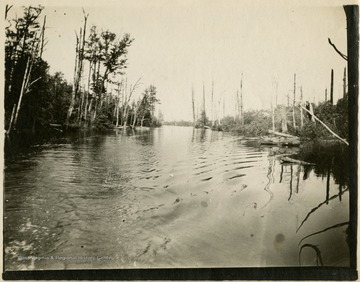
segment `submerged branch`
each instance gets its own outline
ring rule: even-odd
[[[348,188],[344,190],[338,194],[335,195],[321,203],[316,207],[311,210],[306,216],[305,218],[297,229],[296,232],[296,234],[299,230],[308,219],[312,213],[313,213],[317,210],[323,205],[330,201],[331,200],[332,200],[340,196],[346,192],[347,190],[348,192]]]
[[[349,222],[342,222],[344,223],[340,223],[329,227],[317,232],[311,233],[313,234],[308,235],[301,239],[298,245],[299,245],[306,239],[310,237],[327,231],[332,229],[344,226],[349,224]]]
[[[300,249],[299,254],[299,263],[301,267],[301,253],[303,249],[303,248],[308,247],[312,248],[316,253],[316,257],[317,265],[319,265],[319,261],[322,267],[323,265],[323,263],[320,250],[319,249],[316,245],[308,244],[303,245]]]

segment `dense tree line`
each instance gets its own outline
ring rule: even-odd
[[[17,130],[42,128],[54,124],[63,125],[67,128],[108,128],[116,126],[159,126],[160,122],[154,117],[155,105],[160,102],[156,97],[157,91],[155,86],[150,84],[136,100],[134,96],[140,85],[140,79],[132,84],[128,82],[124,72],[126,68],[128,50],[134,40],[128,33],[119,38],[115,33],[108,30],[98,31],[97,26],[92,26],[87,36],[87,21],[88,15],[84,15],[84,25],[76,35],[76,55],[74,65],[74,76],[72,84],[66,81],[62,73],[58,72],[53,75],[49,74],[49,65],[42,57],[46,43],[45,37],[46,23],[46,16],[42,24],[40,21],[44,7],[40,6],[36,7],[31,6],[23,8],[23,14],[14,19],[7,19],[5,50],[5,128],[9,134],[11,130]],[[6,6],[7,15],[12,7]]]

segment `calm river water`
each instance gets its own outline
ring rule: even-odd
[[[126,133],[116,131],[105,134],[80,133],[74,136],[62,137],[53,142],[36,144],[15,154],[6,151],[4,182],[4,241],[6,270],[38,269],[185,267],[237,267],[318,265],[349,266],[349,252],[346,240],[349,194],[347,185],[336,180],[330,163],[326,174],[317,172],[316,166],[284,165],[274,153],[277,148],[261,147],[254,141],[246,141],[226,133],[182,127],[166,127]],[[295,153],[282,148],[280,153]]]

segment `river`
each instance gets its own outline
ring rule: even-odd
[[[335,176],[334,161],[325,171],[313,166],[281,163],[277,155],[283,153],[296,153],[298,149],[262,147],[255,141],[247,141],[227,133],[183,127],[164,126],[156,129],[124,132],[115,131],[104,134],[82,133],[61,136],[55,140],[39,142],[15,152],[7,147],[5,151],[4,187],[4,232],[5,270],[47,269],[85,269],[130,268],[235,267],[298,266],[302,265],[349,266],[349,251],[346,239],[346,231],[349,218],[349,195],[347,183]]]

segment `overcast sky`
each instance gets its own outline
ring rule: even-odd
[[[302,86],[305,99],[319,101],[324,100],[325,88],[330,88],[330,78],[331,68],[335,73],[334,92],[335,100],[342,96],[342,82],[345,62],[328,43],[328,37],[346,54],[346,19],[342,6],[344,1],[292,1],[188,0],[124,0],[122,1],[72,1],[48,1],[38,2],[45,6],[43,14],[47,16],[47,26],[46,35],[48,42],[43,58],[51,65],[50,72],[60,71],[64,73],[67,80],[72,83],[75,53],[75,33],[83,24],[82,7],[89,15],[88,26],[95,25],[100,29],[113,31],[120,36],[125,33],[130,33],[135,40],[129,49],[127,74],[129,82],[134,82],[142,76],[142,83],[137,96],[150,84],[154,84],[157,88],[163,114],[166,120],[192,120],[191,97],[192,84],[195,91],[198,107],[201,103],[202,89],[204,82],[208,109],[210,109],[211,84],[213,79],[215,100],[225,99],[225,114],[232,114],[235,107],[235,93],[240,87],[241,74],[243,73],[244,110],[270,107],[271,96],[275,94],[274,80],[278,82],[278,102],[285,102],[285,95],[293,92],[294,72],[297,76],[297,86]],[[21,9],[13,7],[11,17],[16,12],[20,13]],[[24,2],[14,2],[19,5]],[[298,97],[300,92],[298,87],[297,92]]]

